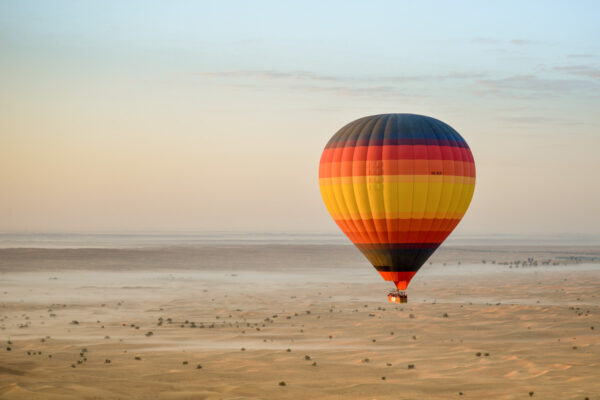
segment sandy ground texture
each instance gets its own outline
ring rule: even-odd
[[[600,399],[600,248],[446,248],[421,270],[409,288],[409,304],[387,304],[385,296],[390,287],[350,246],[203,246],[194,248],[74,250],[0,250],[0,398],[5,399],[401,399]]]

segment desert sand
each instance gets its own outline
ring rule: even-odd
[[[600,399],[600,247],[457,247],[441,249],[419,272],[408,290],[409,304],[388,304],[385,296],[392,285],[384,281],[352,246],[244,246],[238,245],[119,249],[0,249],[0,398],[5,399],[342,399],[526,399]]]

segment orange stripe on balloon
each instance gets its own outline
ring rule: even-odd
[[[451,219],[433,218],[424,218],[423,221],[427,223],[429,229],[423,229],[424,231],[429,230],[439,231],[446,225],[450,226],[458,224],[460,222],[460,218]],[[336,219],[335,221],[344,232],[359,233],[365,233],[360,229],[365,229],[364,226],[359,226],[362,228],[358,229],[354,228],[357,227],[355,220]],[[397,231],[402,231],[406,232],[415,230],[410,228],[412,224],[416,219],[398,219],[384,219],[380,220],[388,223],[392,223],[398,227]],[[368,219],[360,221],[368,221]]]
[[[330,212],[330,214],[334,220],[345,220],[367,221],[373,219],[411,219],[414,217],[414,213],[410,211],[405,212],[374,212],[362,213],[365,214],[361,219],[360,213],[350,213],[355,214],[357,218],[353,217],[348,219],[345,214],[340,212],[338,213]],[[422,216],[423,219],[437,218],[448,219],[460,219],[464,216],[464,212],[424,212]],[[421,214],[417,219],[421,219]]]
[[[452,231],[452,229],[441,231],[428,231],[424,230],[416,231],[394,231],[392,232],[386,231],[384,225],[383,230],[379,230],[378,233],[385,236],[385,240],[370,240],[364,239],[363,234],[358,232],[352,232],[344,231],[347,237],[355,244],[374,244],[397,243],[417,244],[422,243],[442,243]]]
[[[321,162],[360,161],[397,160],[431,160],[436,159],[474,162],[471,152],[468,148],[452,147],[450,146],[400,145],[394,146],[362,146],[325,149],[322,154]]]
[[[420,183],[446,183],[475,184],[475,178],[459,175],[365,175],[356,175],[356,176],[321,178],[318,180],[320,185],[358,184],[375,183]]]
[[[378,271],[385,281],[393,281],[396,285],[397,289],[401,290],[405,290],[412,279],[416,273],[416,271]]]
[[[467,161],[467,162],[452,160],[429,159],[425,160],[400,159],[398,160],[380,160],[381,164],[378,169],[373,168],[369,169],[367,160],[353,162],[349,161],[333,162],[334,168],[329,167],[332,162],[323,161],[320,165],[319,170],[319,178],[350,176],[373,175],[431,175],[440,172],[444,175],[451,175],[458,163],[471,164],[469,165],[463,165],[464,172],[464,176],[475,177],[474,163]]]

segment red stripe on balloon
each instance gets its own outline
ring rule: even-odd
[[[453,147],[449,146],[401,145],[389,145],[387,146],[362,146],[326,149],[324,149],[320,162],[361,161],[402,160],[432,160],[436,159],[474,162],[471,152],[468,148]]]
[[[349,239],[355,244],[377,244],[396,243],[419,244],[426,243],[430,244],[443,242],[452,231],[452,229],[440,231],[397,231],[391,232],[383,230],[376,232],[382,236],[375,239],[365,238],[364,233],[354,232],[344,232]]]
[[[365,233],[365,231],[355,229],[364,226],[375,226],[377,220],[377,226],[384,227],[384,231],[388,231],[387,226],[393,226],[397,228],[392,231],[404,232],[415,231],[419,231],[419,229],[415,229],[416,222],[422,222],[422,227],[421,231],[440,231],[447,226],[454,228],[460,221],[460,219],[454,218],[418,218],[408,219],[392,218],[388,219],[367,219],[361,220],[362,224],[356,223],[360,220],[340,219],[334,220],[344,232],[355,233]]]

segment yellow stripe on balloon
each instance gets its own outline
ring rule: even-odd
[[[407,220],[424,219],[461,219],[465,213],[452,213],[430,212],[425,212],[422,217],[415,217],[415,214],[411,212],[404,212],[402,213],[375,213],[359,215],[361,214],[352,214],[352,217],[348,218],[341,214],[332,213],[331,216],[337,220],[355,221],[359,219],[365,220],[370,219],[403,219]]]
[[[467,183],[424,181],[398,181],[386,182],[381,179],[366,180],[360,183],[332,183],[320,185],[322,195],[327,208],[334,218],[346,219],[369,218],[430,218],[425,215],[436,214],[435,218],[458,218],[465,214],[473,194],[474,184],[468,177],[460,177]],[[323,178],[335,180],[339,178]]]

